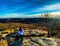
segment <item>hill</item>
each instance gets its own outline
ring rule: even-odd
[[[0,23],[12,22],[16,22],[27,23],[36,23],[45,22],[46,20],[46,18],[3,18],[1,19],[0,17]],[[52,18],[48,19],[50,18],[47,19],[50,21],[54,18]]]

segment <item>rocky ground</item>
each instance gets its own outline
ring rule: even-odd
[[[11,42],[10,41],[10,46],[60,46],[60,39],[58,38],[49,38],[41,37],[43,38],[39,37],[25,37],[24,36],[23,41],[15,40],[17,41]],[[5,40],[1,40],[0,42],[0,46],[8,46],[8,42]],[[11,41],[12,41],[12,40],[11,39]]]
[[[15,33],[12,33],[5,38],[6,39],[1,39],[0,42],[0,46],[60,46],[60,38],[49,38],[45,36],[44,36],[40,37],[42,36],[35,37],[29,36],[31,37],[23,37],[23,41],[15,40],[15,38],[11,36],[15,35],[13,34]],[[34,29],[34,31],[30,30],[30,33],[27,29],[25,32],[24,30],[24,35],[29,35],[33,34],[36,35],[40,35],[41,31],[40,33],[39,30],[35,31]]]

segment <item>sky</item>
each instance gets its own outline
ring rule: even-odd
[[[60,0],[0,0],[0,18],[18,18],[23,17],[21,18],[28,17],[35,17],[39,15],[40,14],[47,12],[52,13],[50,12],[55,13],[60,13]]]

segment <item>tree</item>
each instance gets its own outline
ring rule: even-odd
[[[44,15],[44,18],[49,18],[51,16],[48,14],[51,14],[46,12]]]
[[[54,26],[57,20],[55,19],[57,18],[54,18],[51,20],[49,13],[46,13],[44,14],[46,22],[45,20],[46,24],[46,25],[48,32],[48,36],[51,36],[53,26]]]

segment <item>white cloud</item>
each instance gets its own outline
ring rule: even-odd
[[[34,14],[34,15],[24,15],[24,14],[19,14],[19,13],[9,13],[4,15],[0,15],[0,18],[34,18],[34,17],[38,17],[36,15],[38,15],[38,14]],[[40,15],[40,14],[39,15]]]
[[[60,18],[60,12],[51,12],[50,16],[51,14],[53,18],[54,15],[54,17],[59,18]]]
[[[60,11],[60,4],[51,4],[53,5],[46,6],[42,9],[49,10],[58,10],[59,9]]]
[[[33,14],[32,17],[37,17],[38,18],[43,17],[43,14]]]
[[[56,14],[54,15],[59,14],[60,14],[60,12],[53,12],[50,14]]]
[[[0,18],[12,18],[21,17],[22,15],[15,13],[8,13],[10,14],[0,15]]]
[[[42,17],[42,15],[41,14],[44,14],[45,11],[52,11],[52,12],[50,12],[51,17],[60,17],[60,3],[57,4],[45,5],[44,7],[41,8],[38,8],[36,10],[34,10],[34,12],[40,12],[39,14],[37,14],[35,16],[38,16],[38,17],[41,16]],[[42,13],[40,14],[40,13]]]
[[[47,5],[41,8],[38,8],[34,11],[36,12],[47,11],[56,10],[60,10],[60,3],[56,4]]]

